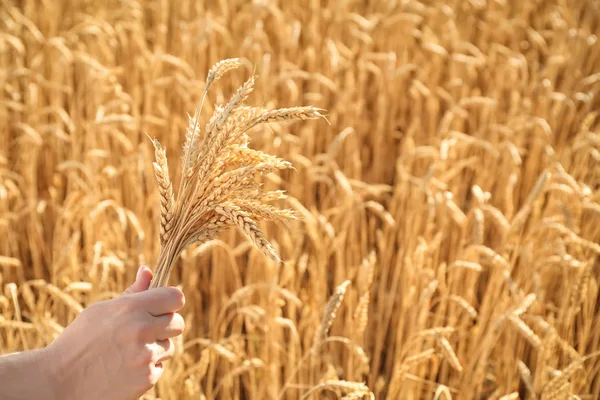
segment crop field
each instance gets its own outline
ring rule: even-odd
[[[249,147],[289,161],[293,167],[258,175],[263,191],[288,194],[275,199],[276,209],[290,209],[297,218],[257,222],[271,248],[233,226],[207,241],[191,245],[176,259],[168,282],[184,291],[186,328],[160,381],[145,399],[540,399],[600,399],[600,3],[594,0],[214,0],[107,0],[1,0],[0,5],[0,354],[47,346],[87,305],[118,296],[133,282],[139,264],[155,268],[164,236],[165,214],[160,182],[155,179],[153,138],[164,146],[173,185],[181,179],[186,128],[202,98],[210,68],[221,60],[239,57],[241,65],[211,84],[200,117],[201,132],[249,77],[258,76],[245,105],[265,109],[312,106],[310,115],[270,119],[248,130]]]

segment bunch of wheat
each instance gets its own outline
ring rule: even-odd
[[[155,149],[154,169],[160,192],[160,248],[154,278],[150,287],[166,286],[174,262],[182,251],[191,244],[211,240],[227,227],[234,225],[241,229],[257,248],[273,260],[280,260],[275,250],[257,224],[257,220],[271,220],[295,218],[294,210],[279,209],[268,203],[285,197],[283,191],[261,191],[257,176],[292,166],[289,162],[248,147],[249,141],[248,131],[259,124],[272,121],[316,119],[323,116],[320,109],[309,106],[270,110],[259,107],[243,106],[244,102],[253,91],[256,76],[253,76],[240,87],[227,104],[217,106],[205,129],[204,139],[200,140],[199,118],[208,89],[227,72],[241,66],[240,59],[227,59],[217,63],[209,70],[203,95],[194,117],[190,117],[182,158],[182,174],[176,198],[169,175],[165,148],[155,139],[151,139]]]

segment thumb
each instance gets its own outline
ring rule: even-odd
[[[130,294],[142,292],[148,289],[153,275],[151,270],[146,266],[142,266],[138,269],[135,282],[128,288],[124,292],[123,294]]]

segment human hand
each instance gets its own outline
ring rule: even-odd
[[[56,386],[56,397],[62,399],[97,399],[126,400],[137,398],[147,391],[158,381],[163,371],[163,362],[171,358],[174,350],[174,345],[171,339],[183,333],[185,320],[176,312],[185,304],[183,293],[175,287],[148,289],[153,273],[146,267],[140,267],[134,284],[123,293],[120,297],[94,304],[83,311],[46,350],[46,354],[52,378]]]

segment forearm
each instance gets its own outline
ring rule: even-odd
[[[51,362],[45,349],[40,349],[0,356],[0,398],[8,400],[27,400],[31,399],[50,400],[56,399],[56,388],[50,374]]]

